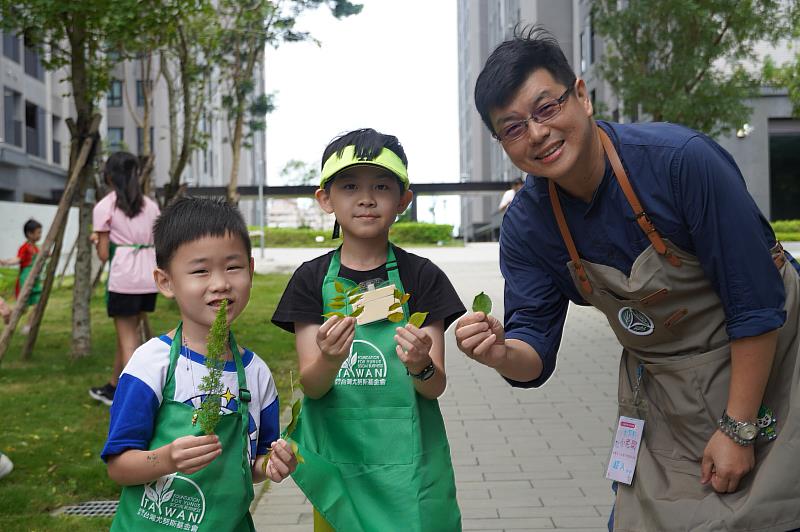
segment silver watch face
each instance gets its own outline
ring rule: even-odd
[[[759,430],[755,425],[751,424],[746,424],[739,427],[738,432],[739,437],[747,441],[753,440],[757,437]]]

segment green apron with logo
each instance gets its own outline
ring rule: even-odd
[[[38,252],[32,256],[30,264],[24,268],[20,268],[20,271],[17,284],[17,293],[18,295],[32,271],[38,256]],[[33,305],[39,303],[42,291],[41,272],[35,281],[33,287],[27,300],[25,305]],[[43,267],[41,271],[45,271]]]
[[[109,255],[108,260],[109,272],[106,280],[105,301],[108,305],[109,293],[109,285],[111,273],[112,262],[118,247],[129,247],[134,248],[134,251],[137,252],[142,249],[155,247],[153,244],[119,244],[109,241]]]
[[[403,304],[404,319],[396,323],[385,320],[356,327],[350,355],[342,365],[330,391],[320,399],[305,398],[295,430],[290,437],[296,441],[304,461],[292,476],[316,509],[335,530],[350,532],[368,531],[445,532],[461,531],[461,517],[458,505],[448,442],[438,402],[417,394],[412,379],[396,354],[395,329],[407,325],[408,305]],[[336,310],[330,304],[341,294],[336,288],[337,282],[346,293],[357,285],[353,281],[338,277],[340,268],[340,249],[334,253],[322,289],[324,313]],[[404,293],[393,249],[389,244],[386,267],[389,283]],[[349,303],[343,311],[350,313]]]
[[[255,531],[248,508],[254,496],[250,461],[246,450],[250,440],[248,432],[248,410],[249,396],[243,364],[234,337],[230,334],[230,346],[237,369],[239,391],[238,412],[223,415],[215,429],[224,452],[206,467],[192,474],[172,473],[147,484],[123,487],[118,509],[111,528],[118,531],[151,531],[188,530],[197,532]],[[175,371],[181,348],[181,325],[179,325],[171,345],[170,362],[154,433],[149,449],[156,449],[182,436],[203,434],[199,425],[192,426],[194,407],[174,400],[175,384]]]

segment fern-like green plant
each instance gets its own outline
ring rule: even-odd
[[[227,300],[223,300],[218,310],[215,320],[212,325],[207,338],[207,354],[205,364],[209,371],[208,375],[203,377],[199,389],[206,394],[198,411],[198,419],[203,432],[208,435],[212,434],[221,417],[220,410],[220,397],[223,392],[222,378],[229,333],[229,329],[227,321]]]

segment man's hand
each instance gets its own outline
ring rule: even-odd
[[[169,445],[169,458],[174,466],[172,469],[185,474],[192,474],[202,469],[208,465],[221,454],[222,450],[218,436],[213,435],[195,436],[186,436],[178,438]]]
[[[279,439],[271,444],[271,451],[266,468],[266,473],[269,479],[274,482],[279,483],[297,469],[297,459],[290,446],[285,440]]]
[[[418,374],[424,370],[432,361],[430,351],[433,344],[432,338],[424,331],[409,323],[404,327],[396,327],[397,333],[394,338],[397,343],[396,352],[401,361],[406,367],[410,374]]]
[[[737,490],[740,480],[755,467],[754,446],[740,446],[718,429],[713,435],[705,448],[701,464],[701,483],[705,485],[710,482],[714,490],[719,493],[731,493]]]
[[[469,357],[489,367],[496,368],[507,360],[507,349],[505,344],[504,331],[502,324],[493,316],[479,312],[469,314],[461,318],[457,323],[455,332],[458,348]]]
[[[354,337],[356,319],[349,317],[341,318],[337,316],[333,316],[326,321],[319,329],[316,336],[316,341],[324,359],[333,362],[341,363],[349,354]]]

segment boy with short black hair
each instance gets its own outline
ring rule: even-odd
[[[182,319],[175,330],[145,343],[134,354],[120,378],[111,410],[110,432],[101,457],[108,462],[109,477],[124,486],[112,530],[214,530],[255,530],[248,510],[253,497],[253,483],[268,478],[279,483],[296,468],[296,459],[285,441],[279,439],[279,408],[275,385],[267,365],[251,351],[238,348],[231,332],[222,378],[221,418],[212,435],[203,435],[195,415],[204,398],[199,386],[209,371],[205,364],[209,331],[221,304],[226,301],[229,325],[243,311],[249,299],[253,272],[250,238],[239,210],[223,201],[184,197],[166,207],[153,228],[158,269],[153,273],[161,295],[176,300]]]
[[[298,444],[305,462],[292,476],[315,507],[315,530],[357,530],[456,531],[461,527],[448,442],[437,399],[445,389],[444,330],[466,311],[445,274],[429,260],[406,252],[389,242],[389,228],[414,198],[409,188],[406,154],[396,137],[364,128],[334,139],[324,151],[321,182],[315,196],[323,211],[335,215],[343,236],[342,247],[301,265],[293,275],[273,316],[273,323],[296,335],[300,375],[305,397],[297,425],[291,436]],[[414,312],[428,313],[419,327],[408,322]]]
[[[16,257],[9,259],[0,259],[0,265],[10,266],[19,265],[19,272],[16,283],[15,290],[15,294],[17,298],[32,269],[40,250],[36,243],[40,240],[42,233],[42,225],[36,220],[31,218],[23,225],[23,230],[26,240],[19,248]],[[32,305],[38,304],[42,291],[41,277],[38,277],[35,282],[25,304],[26,308]],[[21,330],[22,334],[27,334],[30,329],[30,323],[26,323]]]

